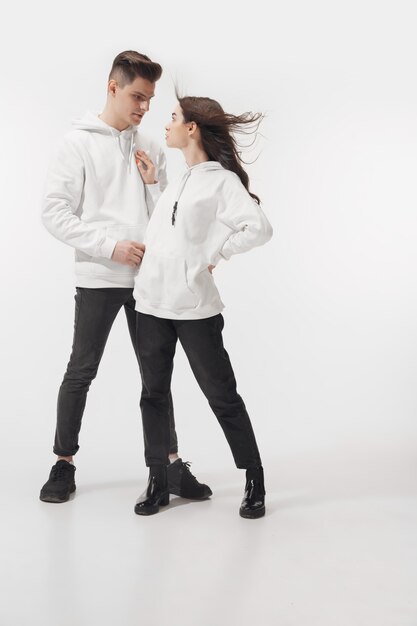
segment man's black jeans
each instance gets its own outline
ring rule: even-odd
[[[57,422],[54,449],[55,454],[61,456],[72,456],[79,450],[78,439],[88,391],[91,383],[96,375],[112,325],[120,309],[124,307],[131,339],[136,355],[136,320],[135,301],[130,288],[84,288],[76,287],[74,334],[71,357],[59,391],[57,413]],[[178,450],[171,396],[169,392],[168,406],[169,420],[169,451],[174,454]]]
[[[148,466],[167,463],[170,446],[170,402],[169,398],[174,356],[178,339],[180,340],[199,386],[205,395],[225,434],[238,468],[252,468],[261,466],[261,459],[250,420],[243,401],[236,389],[236,381],[228,355],[223,345],[222,332],[224,321],[221,314],[208,318],[196,320],[169,320],[137,312],[137,348],[142,374],[142,386],[141,404],[145,445],[145,461]]]

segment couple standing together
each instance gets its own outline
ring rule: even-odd
[[[141,405],[146,464],[149,468],[148,486],[135,505],[135,513],[150,516],[169,503],[169,493],[192,499],[205,499],[212,495],[210,488],[196,479],[179,456],[170,388],[176,344],[180,340],[196,379],[224,431],[237,467],[246,470],[246,483],[239,515],[255,519],[265,514],[265,489],[261,460],[252,426],[242,398],[238,395],[232,366],[222,340],[223,306],[211,272],[218,262],[268,242],[273,231],[259,205],[259,198],[249,191],[249,180],[241,162],[233,134],[262,119],[259,114],[235,116],[224,112],[215,100],[199,97],[180,97],[166,129],[166,146],[183,150],[187,168],[181,177],[167,185],[165,156],[159,147],[136,130],[149,107],[162,67],[134,50],[116,56],[109,77],[107,101],[102,114],[88,114],[73,124],[50,167],[43,204],[43,224],[58,239],[75,248],[76,285],[74,335],[71,357],[59,391],[54,453],[59,457],[39,495],[44,502],[66,502],[75,488],[73,457],[79,449],[78,440],[88,389],[97,372],[111,326],[123,306],[142,379]]]

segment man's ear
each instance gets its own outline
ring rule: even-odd
[[[108,94],[115,96],[116,90],[118,86],[118,85],[116,81],[117,80],[111,79],[108,84]]]

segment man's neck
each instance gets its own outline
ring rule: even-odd
[[[103,110],[103,111],[98,117],[105,123],[115,129],[121,132],[130,126],[125,123],[121,122],[113,112],[106,105]]]

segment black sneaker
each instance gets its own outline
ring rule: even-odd
[[[168,489],[170,493],[184,498],[191,499],[201,500],[209,498],[213,494],[209,486],[205,484],[199,483],[195,476],[191,472],[189,468],[191,462],[183,462],[181,457],[174,462],[167,465]]]
[[[40,500],[45,502],[58,503],[62,503],[68,501],[70,494],[75,491],[76,487],[74,479],[75,470],[76,470],[75,466],[64,460],[59,460],[52,468],[48,480],[42,488],[40,494]]]

